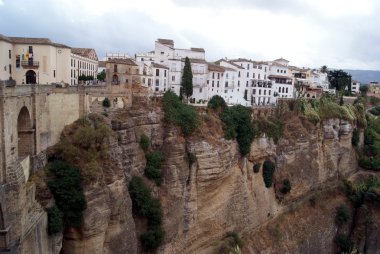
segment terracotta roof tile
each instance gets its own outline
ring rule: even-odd
[[[126,58],[122,59],[116,58],[112,58],[108,60],[107,59],[107,63],[123,64],[135,66],[137,66],[137,65],[132,59]]]

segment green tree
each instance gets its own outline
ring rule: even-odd
[[[193,75],[192,73],[190,60],[187,56],[185,60],[185,65],[183,71],[181,86],[181,94],[185,95],[187,99],[193,94],[193,84],[192,79],[193,81]]]
[[[321,65],[320,72],[325,73],[329,72],[328,71],[328,67],[325,65],[323,65],[322,67]]]
[[[348,89],[348,93],[351,94],[351,75],[348,73],[342,70],[334,70],[328,72],[328,79],[332,88],[334,88],[338,91],[342,92],[343,91],[347,88]]]
[[[368,85],[361,85],[359,89],[361,93],[365,96],[367,95],[368,89]]]
[[[103,71],[97,74],[97,80],[104,81],[106,77],[106,73],[105,70],[101,70]]]

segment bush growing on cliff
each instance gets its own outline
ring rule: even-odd
[[[251,116],[251,109],[240,105],[238,105],[228,108],[223,111],[221,115],[221,119],[225,125],[223,127],[224,131],[224,135],[226,139],[232,139],[236,138],[239,145],[239,150],[241,155],[243,156],[249,153],[251,144],[255,136],[254,125],[253,127]]]
[[[259,163],[255,163],[257,164],[254,164],[253,168],[253,172],[256,173],[258,173],[261,167],[261,164]]]
[[[335,219],[336,224],[339,226],[343,225],[343,224],[348,222],[350,219],[350,212],[348,207],[344,204],[341,204],[337,209],[337,211]]]
[[[352,203],[355,208],[358,208],[362,206],[366,197],[370,198],[374,196],[374,193],[378,192],[380,188],[380,178],[376,176],[370,176],[364,181],[354,184],[352,182],[348,181],[344,181],[344,184],[345,192],[347,196]]]
[[[280,188],[281,193],[286,194],[290,192],[291,190],[291,184],[289,180],[290,179],[284,179],[282,183],[282,185],[281,190]]]
[[[283,136],[284,124],[280,119],[270,118],[264,118],[262,117],[254,121],[254,125],[259,134],[265,133],[268,137],[273,139],[273,141],[277,144],[280,138]]]
[[[270,161],[265,161],[263,165],[263,179],[266,187],[269,188],[272,186],[273,176],[273,174],[275,170],[275,165]]]
[[[153,197],[150,188],[146,185],[141,177],[133,176],[129,184],[129,192],[132,202],[134,212],[148,220],[148,230],[139,237],[145,250],[152,250],[158,247],[161,243],[164,237],[164,231],[162,228],[162,210],[161,205],[159,199]]]
[[[199,122],[199,118],[195,108],[186,104],[182,102],[176,94],[170,91],[169,91],[164,94],[163,99],[163,106],[165,114],[165,121],[169,123],[174,124],[180,127],[182,131],[182,133],[186,136],[190,135],[197,127]]]
[[[53,178],[48,181],[48,185],[54,196],[55,201],[58,208],[63,212],[64,218],[65,223],[69,226],[77,227],[81,226],[83,218],[83,212],[86,208],[86,202],[81,185],[81,178],[79,168],[68,163],[63,161],[56,160],[48,164],[48,169]]]
[[[354,147],[358,147],[359,146],[360,136],[360,132],[356,127],[353,131],[351,142]]]
[[[103,100],[102,105],[103,107],[108,108],[111,106],[111,103],[108,97],[107,97]]]
[[[353,245],[351,241],[348,236],[348,235],[341,233],[342,234],[338,234],[335,239],[335,243],[336,243],[338,247],[342,254],[343,253],[350,253],[350,252],[352,249]]]
[[[161,177],[161,166],[165,159],[163,155],[160,151],[154,151],[146,155],[147,163],[144,172],[145,176],[155,181],[157,185],[160,185],[162,180]]]
[[[147,151],[149,147],[149,137],[144,134],[143,133],[140,137],[140,142],[139,140],[140,147],[145,151],[143,152],[147,152]]]
[[[369,169],[376,170],[380,170],[380,118],[371,121],[366,129],[364,133],[364,153],[361,157],[359,161],[359,165],[364,168]]]
[[[209,101],[208,103],[208,107],[214,110],[216,110],[220,109],[222,111],[228,106],[222,97],[218,95],[214,95]]]
[[[64,214],[61,212],[57,206],[54,206],[46,209],[48,217],[48,231],[49,235],[52,235],[63,231],[64,227],[64,222],[63,218]]]

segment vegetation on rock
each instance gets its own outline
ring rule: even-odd
[[[282,185],[281,190],[280,188],[281,193],[286,194],[290,192],[291,190],[291,184],[289,180],[290,179],[285,179],[282,181]]]
[[[140,239],[143,247],[147,250],[152,250],[158,247],[161,243],[164,237],[164,231],[162,228],[162,210],[161,205],[159,199],[153,197],[151,189],[146,185],[141,177],[133,176],[129,184],[129,193],[132,201],[133,209],[138,215],[147,219],[148,221],[148,227],[147,231],[140,236]]]
[[[55,202],[59,210],[63,212],[64,221],[66,225],[70,226],[77,227],[81,226],[83,218],[83,212],[86,208],[86,202],[81,185],[81,177],[79,168],[68,163],[68,162],[56,160],[47,164],[47,168],[51,178],[48,182],[48,185],[54,196]]]
[[[149,147],[150,141],[149,142],[149,137],[144,134],[143,133],[140,137],[140,141],[139,142],[140,148],[141,148],[145,151],[143,152],[147,152],[147,151]]]
[[[284,127],[284,123],[278,118],[268,117],[262,117],[254,121],[254,125],[259,134],[265,133],[269,138],[272,138],[275,143],[278,143],[279,139],[283,136]]]
[[[239,145],[239,150],[241,155],[243,156],[249,153],[251,144],[255,137],[255,132],[251,116],[251,109],[240,105],[227,108],[223,111],[221,115],[221,119],[225,125],[223,127],[224,131],[224,135],[226,139],[232,139],[236,138]]]
[[[343,225],[343,224],[348,222],[350,219],[351,218],[349,209],[346,205],[342,204],[337,209],[337,211],[335,219],[336,224],[339,226]]]
[[[380,178],[376,176],[371,176],[366,179],[366,180],[359,183],[355,184],[349,181],[344,181],[345,192],[347,196],[351,202],[354,207],[357,208],[361,207],[363,205],[365,197],[367,197],[370,199],[375,196],[376,193],[380,193]]]
[[[255,163],[257,164],[254,164],[253,168],[253,172],[256,173],[258,173],[261,167],[261,164],[259,163]]]
[[[64,218],[63,220],[64,215],[62,211],[55,205],[51,207],[46,209],[46,210],[48,217],[48,231],[49,235],[52,235],[63,231],[64,227]]]
[[[360,136],[360,132],[359,129],[355,128],[353,131],[351,142],[354,147],[359,147]]]
[[[180,127],[184,135],[187,136],[191,134],[197,128],[199,121],[198,115],[195,109],[191,106],[187,105],[180,100],[178,96],[174,92],[169,91],[164,94],[163,99],[163,106],[165,114],[165,121],[169,123],[174,124]]]
[[[342,234],[338,234],[335,239],[335,243],[336,243],[338,247],[342,254],[343,253],[350,253],[351,250],[353,245],[348,235],[341,233]]]
[[[111,103],[108,97],[107,97],[103,100],[102,105],[103,107],[108,108],[111,106]]]
[[[244,244],[244,243],[236,232],[227,232],[225,236],[222,241],[220,241],[218,246],[217,247],[216,253],[221,254],[239,254],[242,252],[240,251]]]
[[[161,185],[162,180],[161,175],[161,166],[165,159],[163,155],[160,151],[154,151],[146,155],[147,163],[144,172],[145,176],[150,179],[154,180],[157,185]]]
[[[222,97],[218,95],[214,95],[209,101],[208,103],[208,107],[214,110],[216,110],[220,109],[222,111],[228,106]]]
[[[380,170],[380,118],[373,120],[369,123],[369,124],[364,133],[364,153],[359,160],[359,165],[364,168],[367,169],[376,170]]]
[[[269,188],[272,186],[273,179],[273,175],[275,170],[275,165],[270,161],[268,161],[266,160],[263,165],[263,179],[266,187]]]

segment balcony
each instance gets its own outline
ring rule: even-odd
[[[21,61],[21,66],[24,68],[32,69],[33,68],[38,68],[39,66],[39,61]]]

